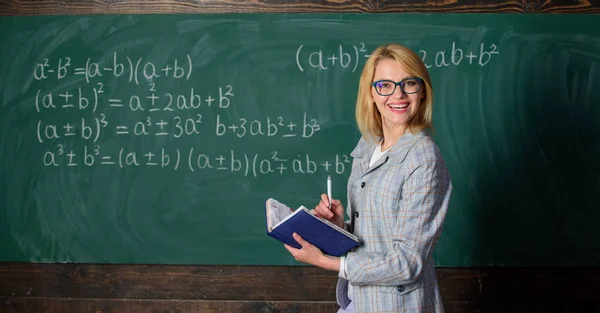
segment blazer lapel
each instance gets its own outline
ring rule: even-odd
[[[408,132],[406,132],[386,153],[383,157],[378,160],[373,166],[369,167],[370,160],[375,148],[377,147],[377,142],[367,141],[361,138],[361,142],[351,154],[352,157],[357,159],[360,164],[361,176],[362,177],[378,168],[389,161],[399,162],[403,162],[411,148],[421,139],[426,135],[422,132],[415,134]]]
[[[388,155],[385,155],[378,160],[370,167],[368,167],[368,164],[367,165],[368,169],[367,171],[363,173],[363,176],[373,171],[388,161],[389,157]],[[370,163],[370,158],[371,157],[367,158],[369,161],[368,163]]]
[[[355,148],[351,153],[351,157],[358,162],[358,166],[360,170],[360,175],[361,177],[368,171],[370,159],[370,153],[371,155],[376,144],[370,141],[365,140],[364,137],[359,140],[359,142]]]

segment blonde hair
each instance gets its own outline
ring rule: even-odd
[[[380,114],[375,105],[371,94],[372,82],[377,64],[382,60],[389,59],[396,60],[404,69],[409,75],[422,78],[425,86],[424,93],[425,98],[421,100],[421,104],[415,116],[408,121],[408,131],[415,133],[425,129],[432,129],[433,91],[430,77],[426,67],[419,56],[413,51],[403,46],[396,44],[390,44],[384,46],[378,47],[369,57],[361,73],[356,104],[356,119],[358,127],[362,135],[366,139],[377,140],[383,137],[382,119]]]

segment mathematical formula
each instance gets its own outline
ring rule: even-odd
[[[43,143],[48,140],[56,140],[68,137],[75,137],[90,141],[97,142],[101,135],[106,132],[110,135],[139,137],[144,136],[165,136],[175,138],[204,134],[219,136],[228,136],[240,138],[249,136],[274,137],[287,138],[292,137],[311,138],[321,128],[317,120],[309,117],[308,113],[304,113],[302,120],[287,119],[281,116],[250,120],[242,117],[234,121],[228,121],[219,114],[215,116],[205,116],[201,114],[196,114],[192,117],[175,116],[171,118],[161,117],[152,117],[148,116],[136,122],[124,123],[112,123],[105,114],[101,114],[97,117],[89,118],[80,118],[60,123],[49,123],[44,120],[38,120],[36,130],[38,143]],[[205,119],[215,119],[207,124]]]
[[[296,50],[295,60],[298,69],[302,72],[309,70],[314,70],[325,71],[334,68],[349,69],[353,74],[357,69],[361,69],[360,65],[370,56],[369,51],[364,43],[360,43],[350,46],[341,44],[334,50],[327,51],[320,49],[312,49],[301,44]],[[466,64],[470,66],[486,66],[492,59],[496,55],[500,53],[496,44],[489,44],[481,43],[476,51],[470,50],[466,50],[457,47],[456,42],[452,42],[452,45],[446,49],[430,53],[424,50],[417,50],[427,68],[441,68]]]
[[[175,79],[183,79],[188,80],[192,73],[192,62],[190,56],[186,55],[185,61],[183,62],[176,58],[171,62],[160,67],[151,62],[147,61],[142,57],[133,59],[127,55],[123,61],[114,51],[112,60],[107,62],[95,61],[88,57],[85,64],[73,65],[71,57],[62,57],[53,63],[46,57],[34,67],[33,76],[35,80],[46,80],[52,78],[58,80],[64,79],[70,75],[84,77],[88,84],[94,78],[100,79],[104,76],[122,77],[121,76],[127,77],[129,82],[139,85],[141,77],[150,82],[154,81],[158,78],[163,77]]]
[[[226,171],[254,177],[269,175],[282,175],[290,172],[296,174],[316,174],[322,172],[328,173],[343,174],[348,170],[351,160],[347,154],[337,154],[326,159],[317,159],[308,154],[300,154],[293,156],[286,156],[277,151],[273,151],[265,155],[240,152],[232,149],[224,153],[212,153],[193,147],[185,149],[179,148],[169,150],[162,148],[154,151],[150,150],[142,152],[134,151],[122,148],[113,153],[104,153],[101,145],[71,149],[62,144],[58,144],[52,151],[45,151],[43,158],[44,167],[74,167],[111,166],[120,168],[155,167],[176,170],[187,170],[191,172],[202,171]]]
[[[218,87],[218,92],[207,92],[201,94],[192,87],[186,92],[178,93],[162,92],[158,92],[154,83],[149,84],[149,95],[142,97],[135,94],[126,97],[125,99],[113,96],[109,97],[103,97],[105,87],[102,82],[98,82],[92,89],[78,88],[76,92],[44,92],[40,89],[36,92],[35,101],[36,111],[40,112],[48,110],[61,109],[76,109],[82,111],[90,110],[93,112],[107,107],[120,108],[128,108],[131,112],[142,111],[156,112],[161,111],[190,110],[215,107],[225,109],[231,106],[231,99],[234,95],[232,85],[227,85],[223,87]],[[212,97],[215,93],[219,96]]]

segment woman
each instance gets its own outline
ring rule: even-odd
[[[439,148],[425,131],[432,128],[433,89],[427,69],[417,54],[403,46],[393,44],[377,48],[368,59],[361,74],[356,107],[356,118],[362,137],[351,154],[353,158],[352,170],[348,182],[348,213],[351,218],[349,222],[344,223],[344,208],[339,200],[332,199],[330,209],[328,196],[324,194],[314,210],[315,214],[351,231],[360,238],[361,245],[343,257],[327,256],[295,233],[294,238],[302,245],[301,250],[285,245],[296,260],[338,272],[337,299],[341,312],[444,312],[435,272],[432,252],[441,233],[451,192],[450,178]]]

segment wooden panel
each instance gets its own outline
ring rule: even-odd
[[[149,312],[172,313],[195,312],[212,313],[235,312],[245,313],[250,312],[260,312],[264,313],[285,312],[331,313],[337,311],[337,305],[332,302],[327,303],[321,302],[277,302],[255,301],[232,301],[180,300],[146,300],[110,299],[106,300],[90,299],[63,299],[41,298],[12,298],[0,297],[0,301],[2,301],[1,312],[10,313],[71,313],[75,312],[80,313],[86,312],[101,313],[140,313]]]
[[[7,313],[101,313],[143,313],[147,312],[158,313],[184,313],[189,312],[220,313],[229,312],[250,313],[254,312],[267,313],[285,312],[304,313],[335,313],[338,307],[334,302],[278,302],[256,301],[224,301],[196,300],[161,300],[97,299],[64,299],[42,298],[16,298],[0,297],[0,312]],[[478,302],[444,302],[446,313],[530,313],[534,312],[547,313],[577,313],[600,312],[600,307],[597,302],[588,301],[582,302],[569,301],[565,298],[551,299],[541,303],[517,303],[508,298],[502,303],[487,305]]]
[[[436,270],[440,284],[444,305],[447,312],[547,312],[600,312],[600,272],[600,268],[524,268],[440,268]]]
[[[109,265],[89,264],[54,264],[0,263],[0,284],[1,312],[228,312],[335,312],[335,289],[336,273],[310,267],[224,266]],[[470,312],[600,312],[600,268],[579,268],[438,268],[437,272],[446,311],[459,313]]]
[[[575,0],[533,1],[509,0],[510,1],[490,0],[469,1],[465,0],[450,1],[418,0],[406,1],[396,0],[392,1],[332,0],[327,1],[261,0],[150,0],[105,0],[91,1],[33,0],[29,1],[13,0],[3,0],[0,4],[0,15],[44,15],[59,14],[63,15],[78,14],[142,14],[165,13],[253,13],[292,12],[464,12],[491,13],[600,13],[600,3],[596,1]]]
[[[0,266],[0,295],[24,297],[105,298],[156,299],[264,300],[277,301],[335,301],[335,292],[336,274],[315,267],[203,266],[145,265],[101,265],[71,264],[7,263]]]

